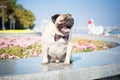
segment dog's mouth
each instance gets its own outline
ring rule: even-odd
[[[58,28],[60,32],[64,34],[64,35],[69,34],[71,30],[71,26],[59,26]]]

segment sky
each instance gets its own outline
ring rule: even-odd
[[[77,27],[87,27],[87,23],[89,19],[93,19],[94,21],[94,23],[97,27],[97,25],[101,25],[105,27],[120,27],[120,0],[18,0],[17,2],[18,4],[22,4],[24,8],[25,8],[32,11],[36,18],[35,23],[34,21],[35,25],[35,28],[40,28],[41,24],[42,24],[42,20],[50,20],[52,16],[56,14],[60,14],[64,13],[71,14],[74,19],[75,23],[74,26]]]

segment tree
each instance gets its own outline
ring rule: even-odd
[[[27,10],[21,9],[16,9],[15,12],[15,17],[17,20],[15,21],[19,22],[15,25],[19,25],[18,28],[18,29],[21,28],[26,29],[30,27],[32,24],[33,26],[33,21],[36,19],[32,16],[34,16],[32,12]],[[22,27],[19,27],[20,26]]]
[[[6,9],[5,7],[5,17],[4,15],[5,21],[5,27],[6,29],[10,29],[10,24],[15,24],[15,29],[28,29],[28,28],[32,29],[34,27],[34,23],[33,23],[35,19],[35,17],[31,11],[24,8],[21,4],[17,4],[16,1],[18,0],[0,0],[0,6],[3,2],[7,7]],[[1,30],[2,20],[1,22],[2,18],[1,20],[2,16],[2,11],[0,8],[0,28]]]

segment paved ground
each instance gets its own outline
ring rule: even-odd
[[[95,79],[98,80],[120,80],[120,75],[116,75],[118,76],[106,77],[108,78]]]

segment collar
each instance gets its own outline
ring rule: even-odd
[[[57,41],[62,38],[67,42],[69,38],[69,35],[62,36],[62,35],[55,34],[54,39],[56,41]]]

